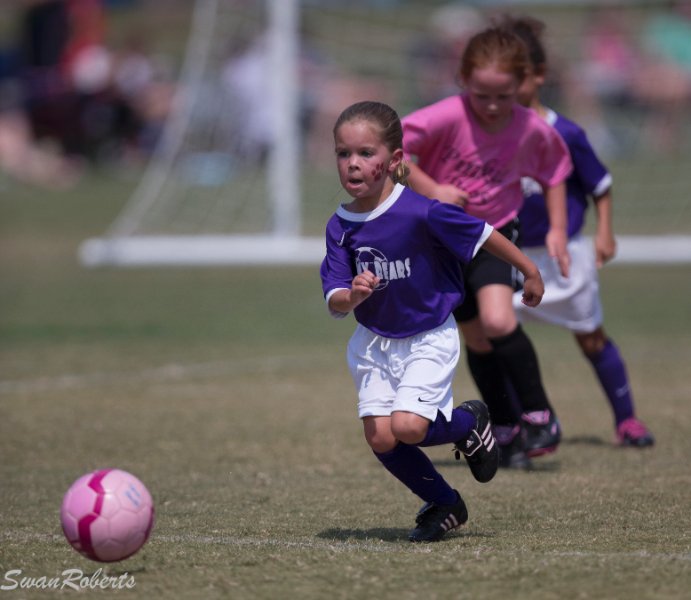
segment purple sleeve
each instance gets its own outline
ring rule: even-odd
[[[577,177],[584,191],[589,194],[595,197],[599,197],[609,190],[611,186],[611,177],[607,169],[600,161],[590,143],[585,133],[582,129],[578,128],[573,130],[567,139],[574,165],[574,177]]]
[[[493,228],[484,221],[468,214],[461,208],[451,204],[434,201],[430,207],[428,215],[428,222],[432,235],[460,261],[466,264],[470,262],[490,234]]]
[[[354,275],[350,257],[347,249],[338,243],[342,238],[343,232],[336,217],[332,217],[327,225],[326,234],[326,255],[322,262],[320,270],[320,274],[322,282],[323,293],[325,297],[331,291],[335,289],[342,288],[350,289]]]

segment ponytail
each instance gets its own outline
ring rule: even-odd
[[[410,174],[410,169],[407,164],[405,160],[401,160],[392,174],[392,178],[395,183],[399,183],[403,185],[407,185],[407,180]]]

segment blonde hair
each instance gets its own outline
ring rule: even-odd
[[[333,130],[334,137],[341,126],[347,122],[362,120],[375,124],[379,129],[382,142],[391,153],[403,147],[403,133],[400,119],[396,111],[387,104],[375,101],[363,101],[351,105],[341,112],[335,123]],[[410,173],[410,169],[402,159],[392,174],[392,178],[395,183],[405,184]]]

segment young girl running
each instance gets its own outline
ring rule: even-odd
[[[603,313],[599,293],[597,269],[614,256],[616,247],[611,218],[611,175],[598,158],[582,128],[542,104],[539,93],[547,74],[547,55],[541,39],[545,24],[535,19],[506,17],[501,25],[520,37],[529,49],[530,70],[519,92],[519,102],[533,110],[560,134],[569,148],[575,169],[567,181],[568,231],[568,249],[572,260],[570,277],[565,280],[550,262],[544,242],[548,224],[541,187],[531,180],[524,181],[525,204],[519,214],[524,252],[540,266],[546,285],[545,299],[537,311],[523,311],[519,291],[514,298],[514,305],[521,320],[536,320],[561,326],[572,332],[584,356],[591,364],[613,411],[616,441],[622,446],[643,447],[654,445],[654,438],[642,422],[637,419],[625,364],[619,350],[603,329]],[[593,249],[581,233],[590,198],[594,199],[597,221]]]
[[[516,104],[518,89],[525,76],[528,64],[525,46],[517,37],[499,28],[489,28],[471,38],[462,57],[458,76],[464,87],[463,92],[414,112],[403,119],[405,154],[417,157],[417,164],[411,164],[410,185],[417,191],[429,197],[464,206],[468,213],[485,220],[514,243],[518,239],[517,215],[522,204],[521,177],[530,176],[544,187],[549,226],[545,241],[549,253],[564,276],[568,276],[569,260],[566,245],[565,180],[572,167],[568,151],[560,136],[534,113]],[[512,302],[514,277],[510,266],[488,253],[481,252],[463,269],[469,292],[462,306],[454,312],[464,337],[469,369],[484,400],[489,406],[493,421],[513,433],[525,429],[525,445],[532,456],[555,450],[560,440],[560,427],[543,387],[537,358],[531,342],[518,323]],[[524,411],[521,417],[506,395],[507,384],[516,392]],[[527,459],[523,452],[514,457],[525,463],[511,466],[525,466]],[[502,461],[510,459],[508,453],[502,453]]]
[[[463,454],[476,481],[491,481],[498,467],[498,452],[485,403],[478,400],[468,401],[453,409],[452,382],[460,350],[459,335],[451,312],[464,298],[460,264],[469,262],[481,247],[513,265],[525,276],[524,303],[537,306],[542,296],[542,281],[538,269],[513,245],[482,220],[467,215],[462,208],[423,197],[402,185],[409,173],[403,159],[401,123],[395,111],[387,105],[368,101],[349,106],[339,117],[333,129],[339,181],[352,200],[339,207],[326,226],[326,255],[320,270],[325,299],[333,316],[341,317],[352,311],[359,325],[348,343],[348,364],[358,392],[358,412],[367,442],[382,465],[425,503],[408,538],[416,543],[436,541],[468,519],[467,509],[459,493],[446,482],[420,447],[454,443],[458,457]]]

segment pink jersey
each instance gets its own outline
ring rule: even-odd
[[[559,134],[533,111],[516,104],[509,124],[500,132],[488,133],[479,124],[471,112],[466,95],[458,95],[444,99],[416,111],[402,119],[404,135],[404,151],[407,157],[416,156],[418,166],[438,183],[452,184],[470,195],[465,207],[468,213],[484,220],[496,227],[500,227],[516,217],[523,203],[521,177],[530,177],[546,188],[564,181],[572,169],[569,151]]]

